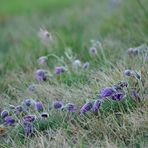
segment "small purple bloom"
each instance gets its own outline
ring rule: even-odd
[[[131,92],[131,96],[134,98],[139,98],[139,96],[136,90],[134,88]]]
[[[77,109],[75,104],[71,103],[68,103],[66,106],[68,111],[71,112],[76,112],[76,108]]]
[[[82,107],[80,111],[81,114],[85,114],[87,111],[91,110],[92,106],[92,103],[90,102],[86,102]]]
[[[62,108],[63,107],[63,103],[60,101],[56,101],[53,103],[53,107],[56,109]]]
[[[101,105],[101,101],[100,100],[96,100],[93,105],[92,107],[92,111],[95,113],[98,112],[99,109]]]
[[[34,115],[27,115],[24,117],[24,121],[23,124],[26,125],[27,125],[35,121],[36,120],[36,116]]]
[[[113,88],[111,87],[107,87],[102,89],[101,88],[100,95],[102,97],[107,97],[111,96],[114,92]]]
[[[131,76],[132,73],[130,69],[129,71],[128,69],[124,71],[124,75],[127,76]]]
[[[89,50],[90,54],[94,56],[98,55],[97,54],[97,50],[96,47],[91,47]]]
[[[30,136],[33,132],[33,126],[31,125],[26,125],[25,128],[25,135],[26,137]]]
[[[36,102],[36,106],[35,104],[37,111],[41,112],[39,111],[43,111],[44,107],[42,102]]]
[[[58,75],[64,72],[65,71],[64,67],[60,66],[61,67],[56,67],[55,69],[55,73]]]
[[[89,67],[89,62],[87,62],[83,64],[83,67],[82,65],[83,70],[87,70]]]
[[[41,81],[45,81],[46,79],[45,70],[41,69],[38,69],[35,74],[35,76],[36,80]]]
[[[125,97],[125,93],[123,92],[117,92],[113,94],[111,98],[113,100],[119,101],[123,99]]]
[[[6,116],[4,119],[4,120],[6,124],[7,125],[11,126],[14,125],[15,121],[12,116]]]
[[[42,118],[48,118],[49,116],[50,115],[46,112],[43,112],[41,115]]]
[[[145,56],[145,61],[148,62],[148,55]]]
[[[29,106],[27,107],[31,106],[35,104],[35,100],[31,99],[26,99],[26,101],[25,99],[23,103],[27,106]]]
[[[1,116],[3,119],[10,114],[9,113],[7,110],[3,110],[1,113]]]

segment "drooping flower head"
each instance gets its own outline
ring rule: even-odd
[[[119,101],[125,98],[125,96],[126,96],[124,92],[115,92],[111,97],[112,100]]]
[[[11,116],[7,116],[4,118],[5,124],[10,126],[14,125],[15,121],[13,117]]]
[[[66,106],[68,111],[71,112],[76,112],[77,108],[75,104],[72,103],[68,103]]]
[[[24,128],[25,132],[25,137],[26,137],[30,136],[33,132],[33,126],[31,125],[27,125],[24,127],[25,129]]]
[[[22,104],[28,106],[26,107],[33,106],[34,106],[36,102],[35,100],[31,99],[27,98],[29,99],[25,99],[22,103]]]
[[[55,68],[55,73],[58,75],[64,72],[65,70],[65,68],[61,66]]]
[[[7,110],[3,110],[1,113],[1,118],[3,118],[3,119],[10,114],[9,113]]]
[[[53,107],[56,109],[59,109],[63,107],[63,102],[61,101],[56,101],[53,103]]]
[[[37,111],[39,111],[39,112],[44,110],[44,106],[42,102],[36,102],[35,106]]]
[[[38,63],[41,65],[43,65],[47,64],[48,58],[47,56],[42,56],[38,59]]]
[[[46,77],[45,70],[41,69],[39,69],[35,72],[35,76],[36,80],[41,81],[45,81],[46,79]]]
[[[91,110],[92,106],[92,103],[91,102],[87,102],[81,107],[80,114],[84,114],[90,110]]]
[[[81,67],[81,62],[78,58],[77,60],[74,60],[72,64],[73,64],[73,68],[77,69]]]
[[[111,96],[114,92],[114,89],[111,87],[106,87],[102,89],[101,88],[100,95],[102,97],[107,97]]]
[[[130,77],[132,75],[132,71],[128,69],[124,71],[124,76],[126,76]]]
[[[82,67],[84,71],[85,70],[89,69],[89,64],[90,66],[89,62],[85,62],[87,63],[84,63]]]
[[[98,99],[99,100],[95,100],[94,104],[93,102],[92,110],[94,113],[98,112],[99,108],[100,110],[101,105],[101,101]]]

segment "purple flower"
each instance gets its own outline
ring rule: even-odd
[[[4,119],[4,120],[6,124],[7,125],[11,126],[14,125],[15,121],[12,116],[6,116]]]
[[[35,74],[35,76],[36,80],[41,81],[45,81],[46,79],[45,70],[41,69],[38,69]]]
[[[47,56],[42,56],[38,59],[38,63],[41,65],[47,64],[48,58]]]
[[[1,116],[3,119],[10,114],[9,113],[7,110],[3,110],[1,113]]]
[[[56,67],[55,69],[55,73],[58,75],[64,72],[65,71],[64,67],[60,66],[61,67]]]
[[[68,103],[66,106],[68,111],[71,112],[76,112],[76,108],[77,109],[75,104],[71,103]]]
[[[25,99],[23,103],[27,106],[30,107],[28,106],[33,106],[35,104],[35,100],[31,99],[26,99],[26,101]]]
[[[89,62],[87,62],[83,64],[83,67],[82,65],[83,70],[87,70],[89,67]]]
[[[124,71],[124,75],[127,76],[131,76],[132,74],[131,70],[128,69]]]
[[[36,116],[34,115],[27,115],[24,117],[24,121],[23,124],[26,125],[27,125],[35,121],[36,120]]]
[[[49,116],[50,115],[46,112],[43,112],[41,115],[42,118],[48,118]]]
[[[140,98],[139,97],[139,96],[136,90],[134,88],[131,92],[131,96],[136,99]]]
[[[33,132],[33,126],[31,125],[26,125],[25,128],[25,135],[26,137],[30,136]]]
[[[101,88],[100,95],[102,97],[107,97],[111,96],[114,92],[113,88],[111,87],[107,87],[102,89]]]
[[[97,50],[96,47],[92,47],[89,49],[89,53],[94,56],[98,55],[97,54]]]
[[[35,104],[37,111],[41,112],[39,111],[43,111],[44,107],[42,102],[36,102],[36,106]]]
[[[91,110],[92,106],[92,103],[90,102],[86,102],[82,107],[80,111],[81,114],[85,114],[87,111]]]
[[[125,93],[123,92],[117,92],[113,94],[111,98],[113,100],[119,101],[123,99],[125,97]]]
[[[145,61],[148,62],[148,55],[145,56]]]
[[[132,56],[135,56],[139,54],[139,49],[137,48],[129,48],[128,50],[128,54]]]
[[[63,107],[63,103],[60,101],[56,101],[53,103],[53,107],[56,109],[62,108]]]
[[[99,109],[101,105],[101,101],[100,100],[96,100],[93,105],[92,107],[92,111],[95,113],[98,112]]]

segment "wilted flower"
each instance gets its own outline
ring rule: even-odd
[[[95,101],[92,107],[92,110],[94,113],[98,112],[99,109],[101,105],[101,101],[99,100],[95,100]]]
[[[128,82],[123,80],[124,81],[120,81],[116,84],[122,88],[127,87],[128,87]]]
[[[80,68],[81,66],[81,61],[77,59],[77,61],[76,59],[73,63],[73,67],[76,69]]]
[[[44,107],[42,102],[36,102],[35,106],[38,112],[39,110],[39,112],[42,111],[43,111]]]
[[[63,102],[59,101],[55,101],[53,104],[53,107],[56,109],[62,108],[63,106]]]
[[[81,114],[85,114],[87,111],[91,110],[92,106],[92,103],[90,102],[86,102],[82,107],[80,111]]]
[[[117,92],[115,93],[111,96],[112,101],[113,100],[120,101],[121,100],[125,97],[125,93],[123,92]]]
[[[66,106],[68,111],[71,112],[75,112],[77,108],[75,104],[71,103],[68,103]]]
[[[26,125],[25,128],[25,136],[27,137],[33,133],[33,126],[31,125]]]
[[[101,88],[100,95],[102,97],[107,97],[111,96],[114,92],[114,89],[111,87],[106,87],[102,89]]]
[[[7,125],[11,126],[14,125],[15,121],[13,117],[11,116],[6,116],[4,119],[4,120],[6,124]]]
[[[55,69],[55,73],[59,75],[60,74],[64,72],[65,70],[65,68],[61,66],[60,67],[56,67]]]
[[[4,118],[9,115],[9,112],[7,110],[3,110],[1,113],[1,117]]]
[[[41,65],[47,64],[48,58],[47,56],[42,56],[38,59],[38,63]]]
[[[127,76],[131,76],[132,75],[132,71],[128,69],[124,71],[124,75]]]
[[[84,63],[82,67],[84,71],[85,70],[89,69],[89,64],[90,66],[89,62],[85,62],[87,63]]]
[[[97,54],[97,48],[96,47],[92,47],[89,49],[89,53],[94,56],[98,55]]]
[[[48,118],[49,116],[50,115],[46,112],[43,112],[41,115],[42,118]]]
[[[46,79],[46,77],[45,70],[41,69],[39,69],[35,72],[35,76],[36,80],[41,81],[45,81]]]

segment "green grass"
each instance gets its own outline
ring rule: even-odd
[[[103,87],[112,85],[120,80],[128,80],[130,85],[128,89],[126,99],[120,102],[110,101],[106,100],[103,105],[97,116],[89,112],[85,117],[79,116],[79,113],[75,115],[53,111],[46,122],[38,122],[36,125],[36,130],[35,134],[27,139],[24,139],[24,131],[21,126],[14,128],[8,127],[6,137],[0,137],[0,147],[43,147],[110,147],[132,147],[143,148],[148,146],[146,135],[148,131],[147,124],[148,120],[147,113],[148,101],[147,103],[148,91],[148,63],[144,61],[144,55],[141,54],[135,57],[128,56],[127,49],[131,47],[136,47],[144,43],[148,44],[148,29],[147,31],[148,21],[147,0],[142,0],[139,4],[139,0],[123,1],[116,5],[112,5],[110,0],[87,0],[83,1],[61,0],[15,0],[11,1],[5,0],[0,0],[0,74],[1,78],[0,83],[0,97],[1,101],[0,108],[4,108],[11,104],[17,105],[28,96],[42,101],[47,109],[47,104],[52,103],[56,98],[60,98],[66,103],[71,102],[76,103],[79,109],[87,99],[91,100],[97,96],[99,91]],[[49,58],[47,66],[42,67],[54,74],[54,67],[62,65],[64,61],[70,70],[59,77],[54,75],[45,82],[39,83],[35,80],[34,75],[35,70],[41,67],[37,64],[37,60],[40,56],[53,54]],[[90,61],[90,69],[85,72],[81,70],[77,72],[72,69],[71,62],[64,53],[69,51],[73,59],[79,58],[83,62]],[[56,41],[51,45],[46,46],[42,44],[38,37],[38,32],[40,27],[45,27],[51,32]],[[122,76],[125,69],[131,69],[139,71],[144,71],[141,82],[137,83],[136,79],[128,79]],[[98,56],[95,58],[91,56],[88,51],[91,39],[98,39],[102,44],[103,49],[98,48]],[[137,89],[140,96],[146,98],[140,102],[133,101],[129,92],[132,87]],[[31,84],[35,84],[36,88],[36,92],[29,92],[27,87]],[[66,49],[70,48],[72,52]]]

